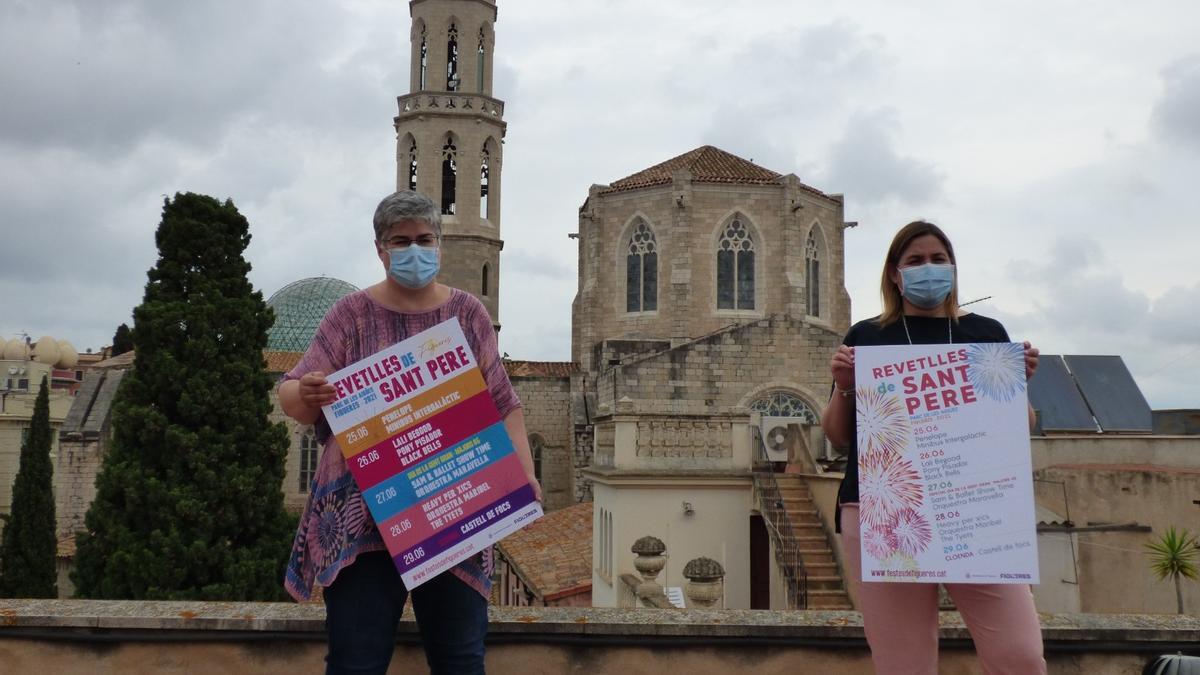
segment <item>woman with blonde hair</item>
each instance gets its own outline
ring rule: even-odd
[[[932,223],[917,221],[904,226],[892,239],[881,274],[882,311],[880,316],[854,324],[832,359],[833,394],[822,416],[822,427],[833,445],[851,448],[846,474],[838,493],[838,521],[850,579],[856,592],[875,669],[880,675],[937,675],[938,595],[936,583],[861,582],[858,498],[858,460],[854,405],[855,380],[854,355],[856,346],[1010,342],[1004,327],[993,319],[958,309],[956,261],[952,244],[943,231]],[[945,584],[973,638],[985,674],[992,675],[1033,675],[1046,673],[1039,623],[1029,586],[1001,584]],[[1038,366],[1038,350],[1024,342],[1026,377],[1031,377]],[[1035,420],[1030,408],[1030,428]]]

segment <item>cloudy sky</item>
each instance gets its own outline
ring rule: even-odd
[[[890,236],[901,224],[922,216],[945,226],[958,248],[963,298],[992,297],[973,308],[1004,320],[1014,338],[1032,340],[1047,353],[1121,354],[1155,408],[1200,406],[1200,4],[1189,1],[844,2],[673,0],[601,0],[591,3],[500,0],[494,94],[507,102],[501,296],[502,348],[518,359],[567,360],[575,276],[576,213],[591,183],[606,183],[706,143],[845,196],[847,217],[860,225],[847,233],[847,280],[855,320],[877,314],[877,273]],[[141,298],[164,194],[192,191],[232,198],[251,223],[252,282],[268,296],[290,281],[324,273],[363,287],[381,278],[368,222],[375,203],[395,186],[395,97],[408,87],[408,7],[402,0],[262,1],[0,0],[0,335],[52,335],[93,350],[105,345]]]

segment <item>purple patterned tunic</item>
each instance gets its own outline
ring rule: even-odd
[[[318,371],[328,374],[451,318],[458,318],[502,419],[521,405],[499,357],[495,332],[487,310],[475,297],[458,289],[452,289],[451,298],[436,308],[418,312],[402,312],[383,307],[362,290],[341,298],[324,317],[303,359],[283,379],[298,379],[307,372]],[[340,447],[322,413],[313,427],[323,450],[294,542],[285,578],[285,588],[296,600],[309,600],[314,583],[329,587],[341,569],[351,564],[360,553],[387,549],[347,466]],[[491,556],[489,550],[459,564],[450,571],[487,598],[490,594]]]

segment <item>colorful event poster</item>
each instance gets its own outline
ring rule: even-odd
[[[325,415],[406,586],[411,590],[540,517],[542,512],[457,319],[451,319],[327,376],[337,392],[337,400],[324,407]]]
[[[1022,345],[1013,343],[856,347],[855,362],[862,574],[865,582],[1039,583],[1025,371]]]

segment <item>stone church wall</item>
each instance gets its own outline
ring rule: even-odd
[[[573,356],[587,372],[601,370],[608,364],[597,362],[596,345],[604,340],[656,338],[680,343],[735,324],[776,315],[807,317],[811,322],[842,331],[848,327],[850,306],[843,279],[844,223],[840,198],[819,195],[802,187],[793,175],[781,178],[782,185],[717,185],[692,183],[685,171],[671,185],[623,192],[604,192],[604,186],[594,186],[580,217],[580,277],[573,338]],[[716,249],[724,226],[736,215],[752,235],[755,253],[754,309],[718,309],[716,298]],[[653,311],[629,312],[626,303],[627,278],[626,259],[633,223],[641,217],[654,232],[657,255],[657,306]],[[814,232],[820,248],[820,307],[808,307],[805,250],[809,235]]]
[[[443,265],[437,279],[442,283],[469,292],[482,302],[495,325],[499,323],[498,289],[499,275],[499,258],[500,246],[498,242],[476,237],[445,237],[442,242]],[[488,284],[488,295],[483,294],[483,269],[486,263],[487,268]]]
[[[592,458],[594,450],[594,427],[590,425],[576,425],[574,437],[573,454],[573,495],[575,502],[579,503],[592,501],[593,492],[591,480],[583,476],[583,470],[588,468],[592,463]]]
[[[308,500],[309,485],[301,487],[300,480],[301,458],[301,438],[312,430],[312,425],[301,425],[283,413],[278,401],[277,390],[273,389],[271,393],[272,410],[268,420],[273,423],[282,423],[287,428],[289,443],[288,451],[285,458],[285,470],[282,488],[285,509],[292,513],[300,513]],[[318,448],[318,456],[325,450]]]
[[[612,369],[600,376],[596,386],[599,409],[612,411],[615,401],[628,397],[639,411],[688,415],[714,414],[748,406],[758,396],[774,389],[787,389],[799,395],[815,411],[820,411],[826,402],[830,383],[829,361],[843,338],[839,333],[805,320],[785,317],[771,317],[739,326]]]
[[[55,473],[56,529],[59,536],[74,533],[85,529],[85,515],[96,495],[95,483],[109,440],[107,435],[101,438],[60,441]]]
[[[554,510],[576,503],[572,485],[574,481],[574,442],[570,406],[570,379],[554,377],[511,377],[511,381],[522,403],[527,433],[531,436],[539,435],[543,442],[541,461],[541,482],[543,489],[544,505],[547,510]]]

